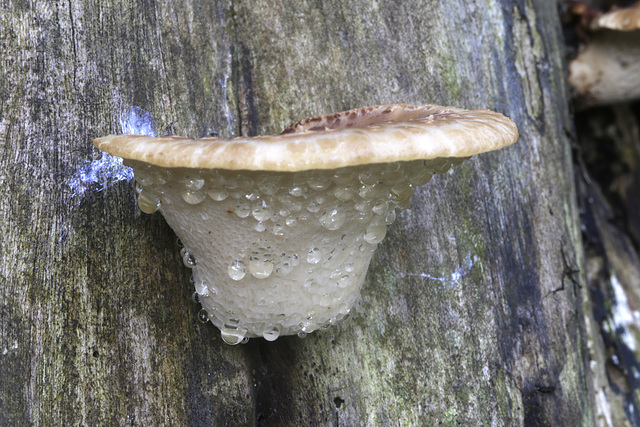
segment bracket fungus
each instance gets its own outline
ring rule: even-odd
[[[153,137],[132,135],[107,136],[93,141],[96,148],[123,158],[134,170],[139,208],[146,213],[160,211],[184,244],[182,255],[186,266],[192,269],[197,296],[203,308],[202,316],[218,327],[225,342],[234,345],[256,336],[271,341],[282,335],[305,334],[334,323],[347,315],[358,297],[373,253],[396,218],[395,209],[407,207],[415,187],[427,183],[434,174],[443,172],[473,155],[510,145],[518,139],[518,131],[513,122],[501,114],[485,110],[473,111],[450,107],[398,105],[368,107],[305,119],[290,126],[279,136],[241,137],[229,140],[214,138]]]
[[[630,7],[615,9],[605,14],[583,3],[575,3],[573,12],[583,16],[582,24],[590,34],[588,43],[581,48],[577,56],[569,65],[569,82],[573,88],[578,109],[583,109],[588,107],[628,101],[640,98],[640,2]]]

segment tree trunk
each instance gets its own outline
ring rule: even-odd
[[[193,1],[6,2],[0,8],[0,234],[0,425],[159,425],[167,423],[182,425],[594,425],[594,387],[589,373],[583,297],[586,291],[569,142],[570,124],[559,18],[547,1],[474,1],[306,2]],[[130,172],[92,147],[91,139],[143,124],[149,132],[199,137],[215,131],[223,137],[278,133],[289,123],[311,115],[382,103],[429,103],[496,110],[514,119],[520,130],[520,141],[508,149],[476,157],[418,190],[409,209],[400,214],[374,257],[359,305],[349,319],[305,338],[283,337],[272,343],[257,338],[234,348],[223,343],[213,325],[199,323],[187,269],[181,264],[175,236],[159,214],[141,215],[135,204]]]

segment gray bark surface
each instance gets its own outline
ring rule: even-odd
[[[593,390],[588,365],[583,305],[584,274],[568,135],[570,128],[560,26],[556,10],[543,1],[420,1],[366,2],[289,0],[285,2],[213,1],[2,2],[0,11],[0,425],[438,425],[593,425]],[[214,131],[224,137],[278,133],[291,122],[313,115],[368,105],[399,102],[493,109],[515,120],[522,136],[515,146],[472,159],[416,191],[411,208],[401,213],[375,254],[358,307],[341,325],[300,338],[286,336],[272,343],[257,339],[236,348],[224,344],[212,324],[199,324],[187,268],[182,265],[174,235],[159,214],[140,214],[127,171],[92,148],[92,138],[122,131],[133,106],[149,113],[157,133],[199,137]]]

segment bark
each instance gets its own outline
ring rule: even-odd
[[[570,129],[560,26],[556,11],[543,1],[417,1],[367,2],[291,0],[281,3],[239,0],[143,2],[4,2],[0,8],[0,184],[0,425],[159,424],[200,425],[505,425],[592,425],[594,393],[589,371],[583,305],[585,281],[568,134]],[[396,102],[496,109],[517,121],[522,138],[513,147],[472,159],[417,191],[411,208],[401,213],[375,255],[358,309],[338,326],[305,337],[283,337],[272,343],[256,339],[243,346],[228,347],[211,324],[199,324],[188,272],[179,256],[174,235],[160,216],[138,213],[128,171],[96,152],[90,142],[94,137],[121,132],[137,118],[152,132],[198,137],[215,131],[224,137],[280,132],[290,122],[312,115],[367,105]]]

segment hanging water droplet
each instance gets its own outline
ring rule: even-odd
[[[264,279],[270,276],[273,271],[274,267],[273,262],[267,260],[257,259],[251,259],[249,262],[249,270],[254,277],[258,279]]]
[[[280,186],[280,178],[276,176],[270,175],[265,175],[258,178],[257,185],[258,189],[264,194],[269,195],[274,195],[279,190]]]
[[[198,319],[201,323],[205,323],[209,321],[208,313],[205,309],[201,309],[198,313]]]
[[[307,334],[307,333],[303,331],[299,331],[297,334],[298,337],[301,338],[305,338]]]
[[[381,242],[384,238],[386,234],[386,223],[377,216],[367,227],[365,233],[363,237],[365,241],[371,244],[376,244]]]
[[[285,224],[290,227],[294,227],[297,223],[297,219],[294,217],[287,217],[285,220]]]
[[[272,233],[277,236],[283,236],[284,234],[284,227],[283,225],[278,223],[273,226]]]
[[[274,341],[278,338],[280,334],[280,329],[276,326],[270,326],[265,329],[262,334],[265,340],[270,341]]]
[[[345,274],[340,277],[337,282],[337,285],[342,288],[348,287],[350,283],[349,277],[350,276]]]
[[[160,208],[161,202],[160,197],[153,193],[149,191],[143,189],[139,194],[138,199],[138,205],[141,211],[147,214],[151,214],[155,212]]]
[[[189,204],[194,205],[198,204],[205,200],[206,196],[206,194],[202,191],[198,190],[194,191],[186,190],[181,193],[181,194],[184,201]]]
[[[190,191],[195,191],[199,190],[204,186],[205,180],[200,177],[196,176],[186,176],[184,179],[185,188]]]
[[[249,202],[245,200],[239,200],[236,204],[235,208],[235,212],[237,216],[241,218],[245,218],[248,217],[251,212],[251,208]]]
[[[308,252],[307,257],[307,262],[311,264],[316,264],[320,262],[321,258],[320,250],[317,248],[313,248]]]
[[[196,266],[196,261],[194,257],[186,250],[186,248],[181,249],[181,253],[184,265],[188,268],[192,268]]]
[[[200,304],[200,301],[198,292],[194,292],[192,295],[192,301],[197,304]]]
[[[392,209],[386,214],[385,219],[385,223],[388,225],[390,225],[395,221],[396,217],[396,213],[395,209]]]
[[[252,214],[255,219],[259,221],[265,221],[271,218],[273,214],[273,210],[266,204],[264,200],[263,200],[253,205]]]
[[[143,187],[141,183],[137,181],[134,184],[134,192],[138,195],[143,191]]]
[[[335,197],[342,201],[348,201],[353,199],[355,195],[354,191],[349,187],[338,187],[333,190],[333,192]]]
[[[202,296],[207,297],[209,294],[209,289],[207,285],[204,281],[200,280],[195,283],[195,289],[198,294]]]
[[[331,185],[331,181],[328,177],[322,176],[311,176],[307,181],[307,185],[313,190],[318,191],[322,191],[327,189]]]
[[[372,208],[373,212],[378,215],[382,215],[386,213],[389,208],[389,203],[387,200],[381,199],[377,200]]]
[[[372,185],[378,182],[379,178],[377,174],[377,171],[371,170],[363,170],[358,174],[358,178],[361,183],[365,185]]]
[[[329,230],[336,230],[340,228],[345,222],[346,218],[346,214],[344,209],[339,205],[332,209],[328,209],[322,212],[319,218],[320,224],[325,228]]]
[[[239,325],[226,323],[221,327],[221,336],[224,342],[230,345],[237,345],[243,341],[247,332],[247,329]]]
[[[246,274],[246,266],[243,261],[239,260],[234,260],[228,267],[228,274],[231,279],[238,281],[244,278]]]
[[[229,195],[229,192],[224,188],[213,187],[208,193],[209,197],[215,201],[222,201],[226,199]]]

